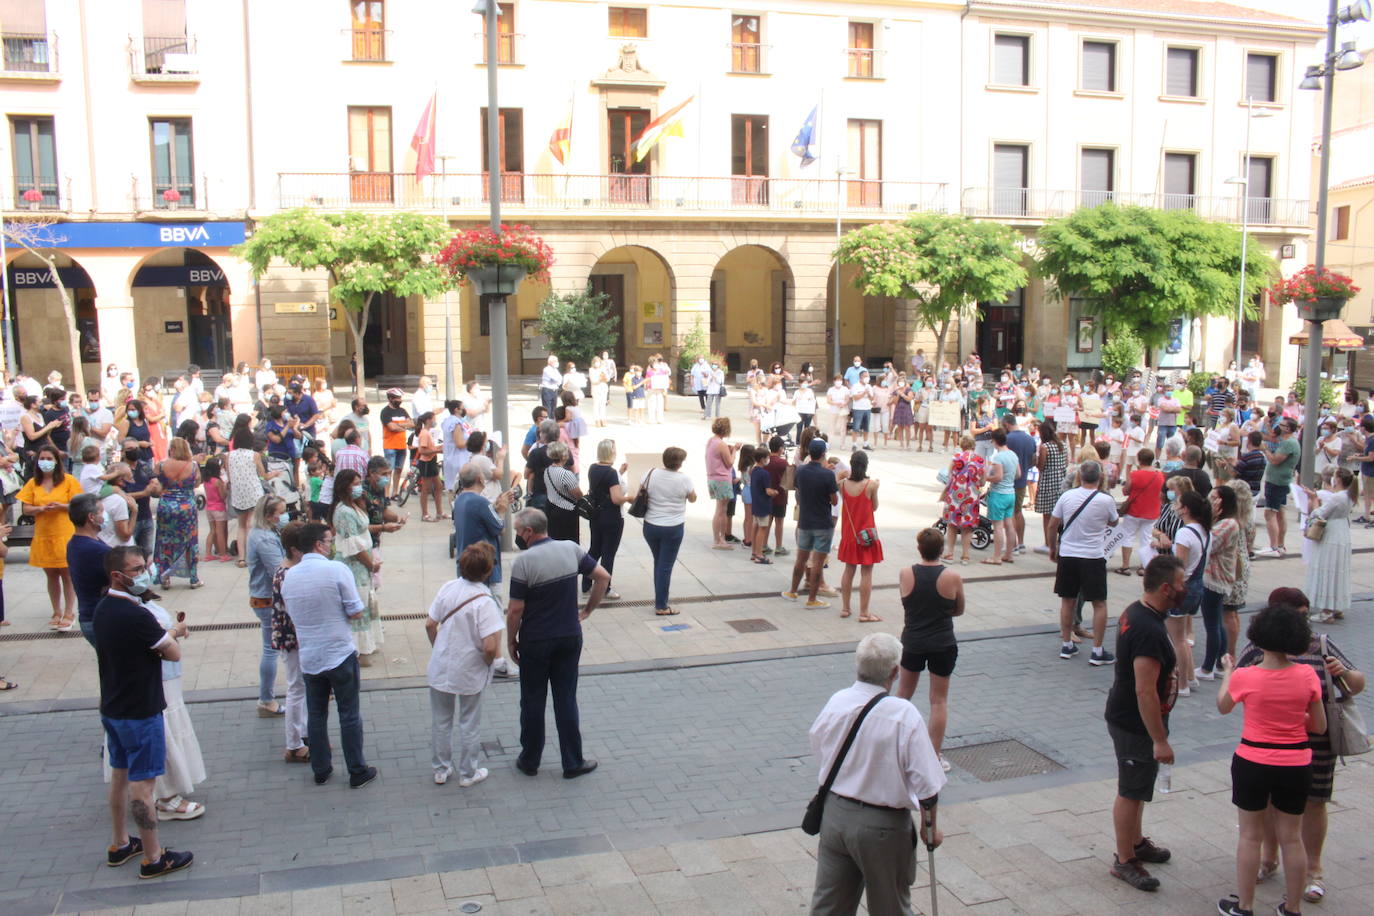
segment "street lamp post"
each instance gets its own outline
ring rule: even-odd
[[[453,400],[457,398],[452,332],[451,299],[451,289],[446,286],[443,294],[444,306],[445,372],[445,400]],[[445,236],[451,231],[447,211],[449,196],[447,190],[447,165],[449,160],[456,157],[448,155],[437,156],[441,164],[441,178],[440,182],[441,210]]]
[[[841,264],[837,250],[834,268],[834,290],[835,308],[831,354],[832,362],[831,375],[841,371],[841,294],[841,282],[840,278]],[[836,169],[837,197],[835,217],[836,245],[838,249],[842,239],[842,217],[844,186],[843,177],[847,172],[843,162],[837,160]]]
[[[1337,0],[1330,0],[1327,24],[1325,51],[1322,65],[1308,66],[1299,88],[1303,90],[1322,90],[1323,100],[1318,191],[1315,266],[1319,269],[1324,268],[1327,233],[1327,214],[1334,79],[1336,71],[1356,69],[1364,63],[1353,42],[1344,42],[1338,52],[1336,45],[1336,33],[1339,25],[1371,18],[1370,0],[1357,0],[1344,8],[1338,8]],[[1308,320],[1308,339],[1305,407],[1301,449],[1302,483],[1310,488],[1315,482],[1314,464],[1320,395],[1323,320]]]
[[[1242,336],[1246,296],[1245,290],[1247,266],[1248,240],[1248,220],[1249,180],[1251,156],[1251,128],[1253,119],[1257,118],[1272,117],[1271,113],[1265,110],[1255,112],[1253,108],[1253,99],[1247,95],[1246,104],[1247,116],[1242,176],[1226,179],[1225,183],[1240,185],[1240,209],[1242,240],[1240,263],[1238,305],[1234,350],[1234,360],[1237,373],[1241,371],[1242,347]]]

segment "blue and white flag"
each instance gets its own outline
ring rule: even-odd
[[[791,152],[799,156],[802,168],[816,161],[817,156],[812,152],[816,139],[816,120],[819,106],[815,106],[807,117],[791,145]]]

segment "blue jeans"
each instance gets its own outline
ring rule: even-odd
[[[79,624],[82,635],[91,646],[93,648],[95,648],[95,634],[93,620],[81,620]]]
[[[328,730],[329,698],[332,690],[338,709],[341,743],[348,770],[351,775],[362,776],[368,768],[363,753],[363,728],[360,709],[360,672],[357,654],[353,653],[337,667],[317,674],[304,674],[306,690],[307,722],[311,766],[316,775],[328,775],[332,770],[332,754],[329,743]]]
[[[1178,427],[1174,426],[1164,426],[1162,425],[1157,427],[1156,434],[1156,443],[1155,448],[1157,459],[1162,462],[1163,458],[1163,449],[1165,440],[1173,435]]]
[[[655,595],[655,610],[662,610],[668,608],[669,589],[672,571],[684,536],[685,524],[681,523],[673,526],[660,526],[645,522],[643,526],[643,534],[653,557],[653,576]]]
[[[1210,589],[1204,589],[1201,604],[1201,611],[1206,642],[1205,653],[1201,668],[1207,672],[1216,671],[1222,657],[1226,652],[1228,644],[1228,635],[1225,629],[1222,605],[1223,595]],[[1179,683],[1184,683],[1185,679],[1181,677]],[[1192,678],[1190,672],[1187,677]]]
[[[272,608],[251,608],[260,620],[262,640],[262,653],[259,666],[259,702],[263,704],[272,703],[274,696],[274,687],[277,674],[278,654],[276,649],[272,647],[272,631],[271,622]]]
[[[518,758],[519,764],[528,769],[536,769],[540,764],[545,742],[545,713],[548,690],[552,687],[554,715],[559,741],[561,761],[564,772],[584,764],[577,697],[578,669],[583,640],[581,635],[576,635],[519,643],[521,752]]]
[[[135,543],[151,556],[154,549],[155,520],[150,513],[146,513],[140,510],[135,525],[133,537]],[[163,571],[159,571],[160,576]]]

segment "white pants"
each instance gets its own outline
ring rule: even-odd
[[[303,747],[307,731],[306,687],[301,669],[298,650],[279,650],[278,657],[285,667],[286,688],[284,721],[286,748],[289,752]]]
[[[651,423],[660,423],[664,422],[666,391],[661,389],[650,389],[647,398],[648,404],[647,421]]]
[[[596,421],[603,421],[606,417],[606,413],[608,390],[608,386],[604,384],[593,384],[591,393],[593,419]]]
[[[457,705],[460,746],[457,773],[460,779],[471,778],[476,773],[480,749],[480,725],[482,694],[466,695],[457,695],[429,688],[432,719],[432,765],[436,772],[446,769],[453,769],[452,735],[456,700]]]
[[[1149,548],[1149,537],[1154,524],[1152,519],[1122,516],[1117,523],[1124,533],[1120,547],[1133,549],[1141,552],[1137,560],[1138,565],[1145,566],[1153,554],[1153,550],[1150,557],[1146,557],[1146,552]]]

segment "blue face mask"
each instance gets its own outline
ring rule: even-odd
[[[1176,491],[1168,490],[1166,494],[1168,501],[1175,501],[1178,495]]]
[[[51,459],[42,459],[36,462],[39,470],[45,473],[50,473],[56,468],[56,462]]]
[[[151,588],[154,582],[152,570],[146,569],[129,582],[128,589],[129,593],[136,595],[141,595]]]
[[[360,484],[354,484],[351,490],[351,494],[354,499],[361,498],[364,492],[364,487]]]
[[[288,522],[287,516],[283,515],[277,518],[274,528],[278,531],[283,530]]]

